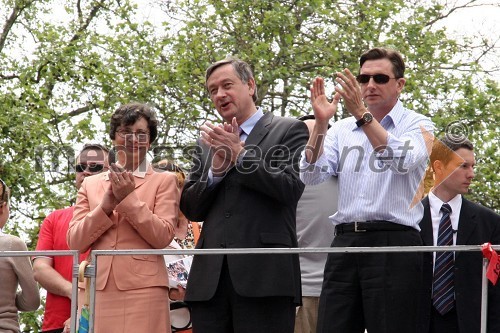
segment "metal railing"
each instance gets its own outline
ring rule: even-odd
[[[75,333],[76,331],[77,312],[78,306],[78,285],[77,281],[78,277],[78,273],[79,251],[73,250],[51,250],[47,251],[0,251],[0,257],[38,257],[69,256],[73,257],[72,284],[71,309],[71,322],[70,320],[71,333]]]
[[[259,254],[290,254],[313,253],[368,253],[395,252],[399,253],[408,252],[446,252],[451,251],[458,252],[481,251],[481,245],[457,245],[455,246],[418,246],[384,247],[332,247],[310,248],[255,248],[213,249],[178,249],[110,250],[94,250],[90,252],[91,262],[85,269],[85,277],[90,278],[90,300],[89,333],[94,333],[94,316],[96,289],[96,275],[99,256],[132,255],[132,254],[149,255],[196,255]],[[79,251],[0,251],[0,257],[10,257],[27,256],[31,257],[44,256],[73,256],[72,288],[71,311],[71,333],[76,333],[76,322],[78,306],[78,289]],[[486,333],[487,315],[487,297],[488,281],[486,275],[488,260],[483,258],[482,274],[481,317],[481,333]],[[498,252],[500,249],[500,245],[495,245],[491,247]]]
[[[145,255],[152,254],[161,255],[176,254],[195,255],[236,254],[289,254],[293,253],[297,254],[304,253],[359,253],[402,252],[445,252],[452,251],[456,252],[481,251],[481,245],[459,245],[455,246],[413,246],[391,247],[347,247],[305,248],[260,248],[206,249],[174,250],[169,249],[157,250],[95,250],[91,252],[91,261],[93,265],[89,271],[88,277],[91,277],[90,302],[90,315],[89,322],[90,328],[89,333],[93,333],[95,298],[95,290],[96,286],[95,279],[95,275],[97,271],[97,257],[103,255],[129,255],[136,254]],[[488,284],[486,274],[488,260],[483,258],[482,273],[481,319],[481,333],[486,333],[487,305],[487,292]],[[500,245],[492,246],[493,249],[500,250]]]

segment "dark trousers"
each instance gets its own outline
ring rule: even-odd
[[[457,313],[455,308],[448,312],[447,314],[443,315],[437,312],[433,306],[431,306],[431,316],[430,329],[429,333],[459,333]]]
[[[207,301],[195,302],[190,302],[193,327],[193,333],[288,333],[293,333],[295,320],[295,305],[292,297],[245,297],[238,295],[232,284],[226,260],[225,258],[217,290],[213,298]]]
[[[61,329],[54,329],[46,331],[42,331],[41,333],[61,333],[63,332],[63,328],[59,328]]]
[[[406,253],[360,253],[356,254],[330,253],[325,266],[324,278],[319,307],[317,333],[363,333],[366,328],[369,333],[417,333],[418,315],[420,310],[419,301],[421,291],[422,261],[422,254],[414,252]],[[416,246],[422,244],[418,231],[413,229],[398,231],[370,231],[358,233],[350,232],[335,236],[332,247],[369,247],[392,246]]]

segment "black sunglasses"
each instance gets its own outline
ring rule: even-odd
[[[81,163],[76,165],[75,164],[75,168],[76,172],[83,172],[87,170],[92,173],[94,173],[99,172],[103,170],[104,166],[103,164],[98,164],[94,163],[90,164]]]
[[[0,179],[0,183],[2,186],[2,193],[0,198],[0,202],[6,202],[7,200],[7,198],[5,198],[7,191],[7,187],[5,183],[2,179]]]
[[[359,74],[356,78],[357,81],[362,84],[365,84],[369,82],[372,77],[376,83],[379,84],[386,84],[391,79],[398,79],[396,78],[392,78],[385,74],[377,74],[373,75],[363,74]]]

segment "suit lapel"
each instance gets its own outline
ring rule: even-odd
[[[250,145],[258,145],[267,134],[269,130],[268,126],[272,123],[274,116],[271,112],[268,112],[263,115],[255,125],[251,132],[248,136],[245,142],[245,146]]]
[[[109,170],[108,172],[104,172],[99,175],[99,176],[101,179],[102,180],[98,182],[98,186],[96,186],[96,189],[97,197],[102,197],[106,191],[109,183]]]
[[[462,204],[460,213],[459,218],[457,238],[457,245],[464,245],[468,244],[469,239],[473,233],[477,225],[478,221],[476,215],[474,211],[471,207],[470,202],[462,196]]]
[[[432,220],[430,212],[430,208],[429,199],[430,198],[426,197],[422,200],[422,202],[424,209],[424,214],[422,220],[419,225],[421,229],[421,236],[423,241],[423,245],[428,246],[434,246],[433,235]]]

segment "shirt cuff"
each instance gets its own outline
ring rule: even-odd
[[[220,182],[221,182],[224,177],[225,176],[214,176],[211,167],[208,172],[208,183],[207,181],[208,187],[214,186]]]

